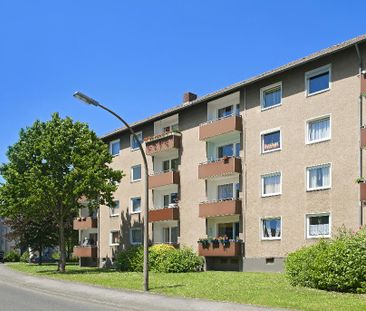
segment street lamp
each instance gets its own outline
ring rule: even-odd
[[[80,92],[74,92],[73,96],[87,104],[102,108],[113,115],[123,123],[127,128],[138,143],[139,149],[143,158],[145,169],[145,194],[144,217],[144,240],[143,244],[144,248],[144,259],[143,270],[144,282],[143,286],[145,291],[149,291],[148,259],[148,216],[149,206],[148,208],[149,201],[148,178],[148,167],[146,155],[139,139],[133,130],[125,120],[117,114],[108,108],[104,106],[94,99]]]

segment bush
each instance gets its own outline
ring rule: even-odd
[[[20,262],[29,263],[30,256],[28,251],[25,251],[20,257]]]
[[[14,250],[9,250],[11,251],[7,252],[4,258],[4,261],[7,262],[19,262],[20,258],[20,256],[18,252]]]
[[[353,234],[342,229],[336,238],[331,240],[321,240],[311,246],[303,248],[289,255],[286,261],[286,274],[291,284],[295,286],[302,286],[334,291],[366,293],[366,227]]]
[[[203,264],[203,259],[195,254],[192,250],[187,248],[183,249],[176,249],[170,245],[158,244],[149,248],[149,270],[155,272],[165,272],[170,273],[189,272],[202,270]],[[142,245],[137,247],[132,247],[118,253],[116,257],[116,268],[119,270],[124,271],[143,272],[143,249]]]

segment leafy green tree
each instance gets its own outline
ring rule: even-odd
[[[8,149],[7,154],[9,162],[0,166],[0,173],[5,181],[0,190],[0,214],[11,219],[22,210],[26,215],[37,219],[49,213],[54,221],[57,231],[60,254],[59,268],[61,272],[65,272],[65,247],[66,243],[65,232],[73,216],[83,207],[81,198],[88,198],[87,204],[90,209],[98,208],[100,204],[105,205],[111,205],[116,185],[122,177],[122,172],[114,170],[108,165],[113,161],[106,144],[98,138],[96,134],[87,127],[86,123],[74,122],[68,117],[64,119],[55,113],[50,121],[45,122],[37,121],[30,127],[21,130],[19,141]]]

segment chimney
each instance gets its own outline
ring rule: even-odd
[[[184,93],[183,98],[183,103],[187,103],[195,100],[196,98],[197,100],[197,95],[193,93],[189,92],[185,92],[187,93]]]

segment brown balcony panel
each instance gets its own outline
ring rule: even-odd
[[[179,184],[180,178],[179,172],[177,171],[175,172],[168,172],[156,175],[149,176],[149,188],[152,189],[157,188],[168,185],[175,184]]]
[[[174,149],[179,149],[181,145],[181,136],[176,134],[172,134],[167,136],[163,136],[160,138],[151,138],[151,140],[146,141],[146,154],[148,155],[152,155],[161,152],[168,151]]]
[[[73,250],[73,255],[77,257],[84,257],[93,258],[97,258],[97,247],[95,246],[75,246]]]
[[[179,220],[179,208],[161,208],[163,209],[150,210],[149,213],[149,222],[153,222],[169,220]]]
[[[224,158],[214,162],[208,163],[204,163],[199,165],[198,172],[199,179],[203,179],[211,177],[225,175],[229,175],[237,173],[241,173],[241,159],[232,157],[230,158]]]
[[[201,203],[199,206],[199,217],[213,217],[217,216],[236,215],[240,215],[242,211],[242,201],[240,200],[229,200],[225,201],[209,202]]]
[[[366,148],[366,128],[361,128],[361,148]]]
[[[362,183],[358,184],[360,185],[360,200],[362,201],[366,201],[366,183]]]
[[[236,131],[242,132],[242,118],[239,116],[231,116],[233,117],[229,117],[222,119],[218,120],[207,123],[201,125],[199,129],[199,139],[202,140],[206,140],[216,136]]]
[[[208,247],[203,246],[200,242],[198,252],[200,256],[209,257],[234,257],[241,256],[241,253],[242,243],[238,242],[230,242],[230,244],[225,246],[221,243],[213,244],[214,243],[209,243]]]
[[[90,217],[78,217],[73,220],[73,229],[76,230],[89,229],[93,228],[97,228],[97,219]]]

